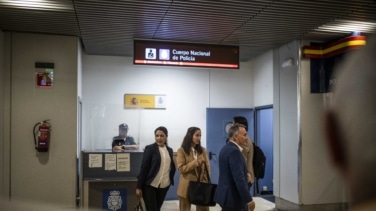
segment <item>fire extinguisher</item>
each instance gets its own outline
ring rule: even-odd
[[[51,124],[47,122],[50,120],[44,120],[44,121],[36,123],[34,126],[33,131],[34,140],[35,148],[38,152],[47,152],[49,148]]]

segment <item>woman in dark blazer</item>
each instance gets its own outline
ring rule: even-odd
[[[146,207],[147,211],[160,211],[162,205],[168,190],[170,186],[174,184],[173,180],[176,169],[173,159],[173,152],[172,148],[168,147],[167,144],[168,131],[165,127],[161,126],[161,127],[156,128],[154,132],[155,136],[155,143],[146,146],[144,151],[143,158],[140,171],[137,177],[138,179],[136,191],[136,195],[139,197],[143,197]]]

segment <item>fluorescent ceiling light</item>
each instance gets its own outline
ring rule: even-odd
[[[357,21],[341,20],[336,20],[328,24],[323,25],[319,27],[314,31],[329,32],[340,32],[344,33],[359,32],[368,33],[375,32],[376,30],[376,23],[370,22]]]
[[[0,0],[0,5],[15,8],[25,9],[42,10],[73,10],[73,6],[71,1],[67,1],[47,0]]]

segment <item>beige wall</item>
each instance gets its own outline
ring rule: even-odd
[[[17,33],[6,33],[5,40],[7,52],[5,52],[6,58],[10,65],[5,68],[4,75],[9,75],[9,79],[4,80],[5,90],[9,90],[9,96],[4,95],[4,105],[10,105],[9,113],[4,119],[4,145],[9,149],[4,149],[4,159],[10,162],[4,161],[10,170],[3,171],[4,184],[8,184],[5,196],[15,200],[19,200],[47,202],[65,207],[75,207],[76,183],[77,111],[77,89],[78,39],[74,37]],[[35,123],[49,119],[52,126],[50,149],[48,153],[38,153],[34,148],[32,130]],[[50,89],[40,89],[35,86],[35,71],[34,64],[38,62],[51,62],[55,63],[54,78],[54,87]]]
[[[4,60],[4,52],[5,54],[4,46],[5,48],[4,41],[4,34],[1,29],[0,32],[0,155],[4,155],[4,144],[4,115],[4,69],[5,65]],[[0,173],[0,198],[6,194],[5,190],[6,188],[4,182],[4,174]],[[0,156],[0,172],[1,172],[5,172],[4,157],[5,156]]]

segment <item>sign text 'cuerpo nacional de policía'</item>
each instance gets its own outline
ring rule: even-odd
[[[147,65],[160,65],[175,66],[198,67],[222,68],[239,69],[239,47],[237,46],[218,45],[202,44],[156,41],[142,40],[134,40],[134,64]]]

